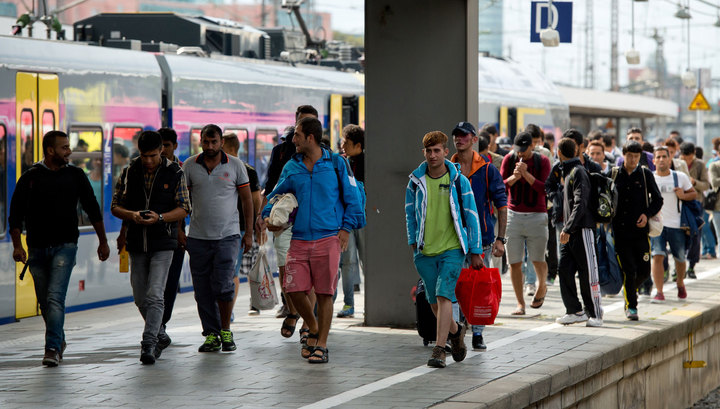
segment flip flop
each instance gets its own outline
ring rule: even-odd
[[[541,307],[544,303],[544,298],[546,297],[542,297],[540,298],[533,298],[533,300],[531,304],[530,305],[531,308],[537,309]]]
[[[537,292],[536,294],[533,298],[532,302],[529,307],[536,309],[540,308],[544,304],[544,300],[547,294],[547,290],[546,288],[545,294],[541,297],[537,297]]]
[[[525,309],[523,308],[518,308],[515,310],[510,314],[516,316],[525,315]]]

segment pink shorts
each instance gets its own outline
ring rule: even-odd
[[[308,292],[314,287],[316,294],[334,295],[337,286],[339,262],[341,254],[339,238],[336,235],[313,241],[306,241],[293,239],[290,244],[285,265],[285,278],[283,286],[286,292]]]

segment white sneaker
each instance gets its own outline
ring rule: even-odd
[[[588,327],[601,327],[603,324],[603,320],[600,318],[588,318],[586,325]]]
[[[533,284],[526,284],[525,287],[525,294],[528,296],[532,296],[535,294],[536,290],[536,286]]]
[[[588,321],[588,319],[587,315],[583,312],[583,313],[579,315],[577,314],[567,314],[560,318],[556,319],[556,323],[564,325],[568,325],[581,322]]]

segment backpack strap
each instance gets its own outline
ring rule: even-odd
[[[336,174],[338,185],[339,192],[340,196],[340,200],[342,201],[344,206],[345,206],[343,190],[343,187],[339,171],[339,165],[338,161],[342,158],[344,160],[339,154],[331,152],[331,158],[334,170]],[[346,160],[346,167],[349,175],[353,177],[352,171]]]
[[[533,152],[534,168],[535,171],[538,172],[540,171],[542,165],[541,164],[542,159],[541,154],[537,153],[538,152]]]
[[[675,188],[679,187],[679,182],[677,173],[673,170],[671,170],[671,173],[673,177],[673,181],[674,185]],[[681,211],[680,205],[680,201],[676,196],[676,201],[678,213],[682,212]]]

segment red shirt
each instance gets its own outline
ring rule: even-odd
[[[535,177],[535,182],[531,185],[523,178],[516,182],[511,187],[507,181],[513,174],[514,168],[510,169],[510,162],[513,155],[512,153],[505,156],[501,166],[501,174],[508,192],[508,208],[513,211],[517,212],[532,213],[547,213],[545,187],[545,181],[549,175],[551,168],[551,164],[547,157],[537,152],[532,153],[540,157],[540,169],[535,169],[536,159],[532,158],[526,161],[528,172]],[[519,161],[519,156],[515,162]]]

